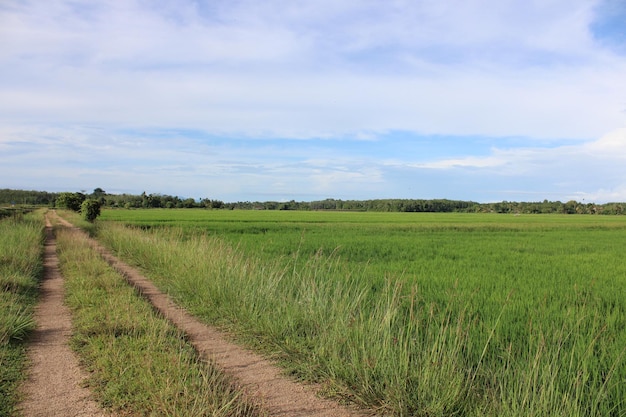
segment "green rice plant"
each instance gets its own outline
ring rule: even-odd
[[[571,325],[567,324],[554,333],[548,334],[537,332],[530,341],[528,355],[522,358],[513,356],[510,349],[506,353],[503,366],[495,370],[492,379],[498,393],[496,409],[503,415],[514,416],[544,416],[555,415],[578,416],[600,416],[623,415],[623,398],[610,397],[619,394],[620,390],[612,391],[611,385],[621,384],[619,378],[615,378],[615,372],[623,366],[626,346],[609,359],[610,363],[608,367],[599,366],[598,347],[602,342],[602,337],[606,329],[597,327],[590,332],[596,336],[590,340],[584,336],[588,334],[580,328],[583,320],[579,320],[576,324]],[[507,377],[512,372],[516,373],[515,378]]]
[[[27,358],[25,341],[28,335],[34,328],[33,311],[37,300],[38,286],[42,270],[43,225],[42,211],[0,220],[0,416],[14,415],[19,398],[18,391],[19,384],[24,378]]]
[[[257,407],[244,398],[231,382],[211,364],[202,361],[184,335],[166,320],[155,313],[150,305],[90,247],[83,235],[74,230],[58,230],[58,247],[61,269],[66,279],[66,301],[73,313],[72,347],[79,353],[82,363],[91,373],[86,385],[92,388],[103,406],[124,414],[155,416],[250,416],[261,415]]]

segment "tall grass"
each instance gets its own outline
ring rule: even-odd
[[[521,415],[625,416],[626,380],[624,303],[617,293],[595,290],[593,281],[573,288],[566,274],[547,277],[562,283],[562,294],[522,274],[526,282],[516,282],[514,290],[486,274],[479,288],[468,285],[460,271],[452,284],[435,276],[428,280],[412,282],[392,272],[372,281],[370,264],[344,262],[337,251],[329,254],[319,251],[305,256],[295,247],[293,256],[257,258],[228,244],[224,239],[178,229],[139,230],[106,223],[98,236],[121,255],[147,271],[154,281],[194,313],[208,321],[230,328],[249,343],[276,355],[296,376],[324,383],[327,394],[345,397],[386,414],[426,416],[471,415]],[[480,261],[457,251],[432,252],[433,260],[443,268],[458,268],[458,263]],[[507,267],[496,262],[509,253],[491,242],[481,248],[493,271]],[[468,226],[469,233],[486,233]],[[520,264],[510,262],[509,267],[522,268]],[[517,253],[529,249],[515,246]],[[581,265],[580,272],[590,267]]]
[[[34,327],[33,312],[37,299],[37,290],[42,270],[43,221],[41,211],[24,215],[10,217],[0,221],[0,416],[13,415],[18,401],[18,387],[25,374],[26,358],[25,338]]]
[[[66,301],[72,310],[74,331],[72,343],[90,372],[88,384],[96,393],[102,404],[124,414],[154,416],[254,416],[260,414],[254,405],[248,402],[227,378],[212,365],[201,361],[186,338],[166,320],[155,313],[149,303],[138,295],[121,276],[114,272],[87,243],[84,236],[76,231],[59,229],[58,234],[58,247],[61,269],[66,279]]]

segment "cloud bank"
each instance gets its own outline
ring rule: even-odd
[[[72,1],[54,0],[46,2],[12,1],[0,3],[0,172],[6,187],[62,190],[101,187],[110,192],[157,192],[232,200],[244,199],[383,198],[456,198],[482,201],[547,199],[626,200],[625,151],[626,69],[626,8],[618,1],[502,1],[486,6],[480,1],[282,1]]]

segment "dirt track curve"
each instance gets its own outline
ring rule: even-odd
[[[366,416],[371,414],[346,407],[332,401],[318,397],[314,386],[299,383],[283,375],[280,369],[267,360],[228,341],[224,334],[201,322],[178,306],[165,294],[159,291],[153,283],[136,270],[118,259],[96,241],[90,238],[91,244],[111,266],[119,272],[149,300],[159,312],[187,334],[197,351],[204,357],[215,362],[221,369],[233,377],[249,396],[264,406],[270,416],[299,417],[339,417]],[[53,413],[49,405],[45,403],[45,414],[37,414],[37,404],[28,405],[34,400],[52,402],[58,397],[63,404],[69,403],[69,393],[62,392],[72,386],[72,397],[82,401],[88,399],[89,393],[82,389],[78,391],[81,378],[79,372],[49,380],[51,374],[69,367],[60,361],[76,361],[67,345],[70,329],[59,325],[60,319],[51,319],[55,324],[46,330],[44,326],[50,313],[48,309],[56,311],[69,323],[69,312],[55,304],[62,304],[62,279],[58,271],[52,231],[49,227],[46,248],[46,274],[44,288],[53,280],[61,293],[53,296],[59,299],[47,304],[50,290],[43,288],[44,295],[38,311],[39,338],[55,337],[56,342],[42,341],[33,344],[33,358],[51,355],[47,350],[63,343],[66,351],[54,360],[45,358],[44,363],[33,362],[33,370],[30,384],[36,383],[38,374],[49,374],[40,378],[45,385],[56,386],[60,390],[52,393],[34,392],[32,387],[27,390],[31,397],[24,405],[24,416],[95,416],[104,415],[101,411],[67,412],[60,409],[58,413]],[[57,215],[58,220],[66,227],[75,227]],[[57,370],[50,369],[50,361],[55,361]],[[92,405],[84,404],[85,410]],[[78,383],[69,383],[70,378]]]

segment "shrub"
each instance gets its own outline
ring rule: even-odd
[[[81,210],[82,216],[86,221],[90,222],[94,222],[96,218],[100,215],[101,205],[98,200],[90,199],[86,199],[81,205]]]
[[[77,212],[81,211],[81,205],[85,200],[85,195],[81,193],[76,193],[64,192],[60,193],[55,202],[56,207],[66,208],[73,211]]]

